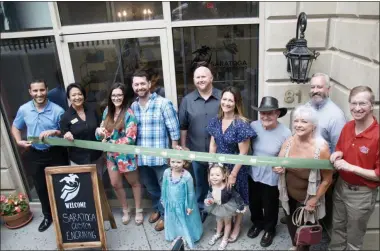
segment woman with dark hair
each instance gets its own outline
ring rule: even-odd
[[[229,86],[222,91],[222,96],[218,114],[219,115],[211,120],[207,128],[208,131],[211,136],[210,145],[210,153],[234,154],[245,155],[248,153],[250,143],[250,139],[256,137],[256,133],[250,126],[247,118],[244,117],[243,113],[242,100],[240,92],[236,87]],[[240,164],[228,164],[229,173],[227,185],[229,189],[236,185],[236,189],[244,201],[245,206],[249,205],[248,186],[248,171],[247,167]],[[243,216],[242,213],[238,213],[236,217],[234,226],[229,239],[227,240],[230,242],[235,242],[239,235]]]
[[[100,118],[96,111],[95,107],[86,104],[86,92],[80,84],[76,83],[72,83],[67,87],[66,96],[70,100],[71,104],[67,111],[61,116],[60,127],[64,138],[70,141],[77,139],[83,140],[96,141],[95,135],[95,131],[100,122]],[[92,164],[96,164],[98,173],[102,176],[102,171],[104,163],[104,160],[102,156],[102,151],[99,151],[81,148],[69,147],[68,149],[70,162],[73,165]]]
[[[137,120],[132,111],[128,106],[126,95],[126,88],[124,84],[120,83],[116,83],[112,85],[108,98],[108,106],[104,111],[101,125],[96,130],[95,134],[97,139],[112,144],[126,144],[133,145],[136,143],[137,131]],[[137,168],[135,155],[113,152],[107,152],[107,167],[111,183],[122,206],[123,212],[122,223],[127,224],[130,220],[130,209],[127,204],[126,193],[123,187],[122,177],[124,176],[132,188],[135,201],[136,211],[135,223],[140,226],[143,222],[143,217],[141,205],[141,186],[139,180],[139,174]]]

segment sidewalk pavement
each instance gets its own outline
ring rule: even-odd
[[[117,229],[111,229],[109,222],[105,222],[106,235],[108,248],[110,250],[170,250],[170,242],[165,241],[164,230],[158,233],[154,229],[154,224],[147,223],[150,211],[144,211],[145,220],[143,225],[137,226],[134,223],[134,214],[132,214],[131,222],[127,225],[122,225],[121,220],[122,215],[121,209],[113,208],[113,212],[117,225]],[[1,228],[1,250],[57,250],[55,231],[53,225],[46,231],[42,233],[38,232],[38,227],[43,218],[40,207],[36,206],[31,206],[34,217],[30,223],[22,228],[15,230],[7,229],[2,223]],[[291,246],[290,238],[288,234],[287,227],[279,222],[277,228],[277,232],[272,245],[266,249],[260,246],[260,242],[263,232],[256,239],[249,239],[246,235],[251,225],[248,212],[244,215],[242,231],[238,241],[228,244],[227,250],[288,250]],[[213,246],[208,246],[208,241],[215,232],[216,222],[214,216],[209,216],[204,223],[204,233],[201,240],[196,245],[196,250],[217,250],[220,241]],[[312,247],[312,250],[326,250],[328,239],[324,238],[319,246]],[[280,210],[279,218],[283,216],[282,210]]]

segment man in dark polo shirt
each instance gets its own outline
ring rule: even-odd
[[[32,144],[28,141],[23,140],[21,136],[21,131],[26,128],[28,137],[33,136],[38,137],[41,139],[51,136],[59,136],[61,133],[59,129],[59,121],[64,111],[61,107],[47,99],[48,89],[45,80],[35,80],[30,83],[29,90],[32,100],[24,104],[19,108],[15,119],[12,126],[12,134],[18,146],[27,149],[26,156],[28,160],[28,165],[24,167],[28,173],[32,176],[35,188],[41,203],[42,210],[44,218],[38,229],[41,232],[45,231],[52,224],[52,219],[44,170],[48,166],[68,165],[67,150],[61,147],[54,147],[44,144]]]
[[[336,146],[336,151],[331,155],[330,159],[336,169],[339,170],[339,177],[334,190],[333,199],[333,211],[332,234],[329,248],[332,250],[360,250],[362,246],[364,236],[366,232],[368,221],[375,208],[376,197],[378,192],[377,188],[380,184],[379,136],[379,125],[376,119],[373,115],[374,103],[375,98],[371,88],[364,86],[359,86],[352,89],[349,96],[349,105],[351,114],[354,120],[350,121],[344,126]]]
[[[221,91],[213,87],[213,76],[210,69],[204,66],[200,66],[194,70],[194,83],[197,89],[184,97],[179,108],[179,116],[181,135],[181,144],[182,148],[193,151],[205,152],[209,152],[210,139],[210,135],[207,133],[206,128],[211,118],[215,117],[218,112],[221,96]],[[206,219],[207,214],[204,210],[204,200],[207,194],[209,188],[207,175],[208,163],[205,162],[193,161],[192,166],[196,185],[195,189],[197,202],[201,215],[202,223]]]

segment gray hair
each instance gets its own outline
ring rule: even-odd
[[[323,73],[316,73],[314,75],[313,73],[311,80],[310,79],[310,83],[312,79],[316,77],[323,77],[324,81],[325,84],[328,89],[330,86],[330,78],[327,74]]]
[[[316,139],[317,146],[321,146],[325,141],[322,136],[319,125],[318,123],[319,123],[317,112],[316,113],[315,109],[310,106],[304,105],[302,105],[295,108],[292,118],[292,123],[294,126],[294,122],[293,122],[295,118],[300,117],[305,120],[311,123],[315,126],[314,134],[314,138]]]

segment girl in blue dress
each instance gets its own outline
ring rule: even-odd
[[[165,239],[168,241],[172,241],[180,236],[182,237],[190,248],[194,248],[194,243],[198,241],[201,237],[203,232],[203,228],[197,203],[195,196],[193,180],[192,177],[188,171],[183,168],[190,163],[184,160],[170,159],[170,168],[166,169],[163,176],[161,202],[163,204],[165,212]]]
[[[218,116],[210,120],[207,130],[211,136],[209,153],[235,154],[244,155],[248,153],[251,139],[257,136],[255,131],[250,127],[248,119],[244,117],[242,107],[242,100],[240,92],[236,87],[231,86],[225,88],[222,92],[222,96],[218,114]],[[227,181],[227,186],[230,190],[234,186],[242,198],[246,207],[249,203],[248,188],[248,168],[239,164],[227,164],[229,171],[229,175]],[[234,220],[234,226],[228,241],[231,242],[235,242],[240,234],[242,219],[243,215],[238,213]]]

